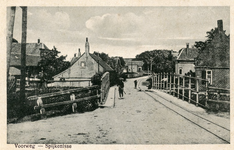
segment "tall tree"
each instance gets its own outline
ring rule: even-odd
[[[215,29],[211,29],[211,30],[206,32],[207,35],[206,36],[207,39],[203,42],[204,41],[196,41],[194,45],[194,47],[198,48],[200,54],[204,49],[205,49],[206,45],[212,41],[214,37],[214,36],[218,31],[218,30],[216,27]]]
[[[143,69],[146,70],[151,69],[151,64],[152,66],[152,71],[155,72],[173,72],[175,67],[175,65],[174,67],[175,61],[173,55],[172,56],[171,51],[165,50],[154,50],[150,51],[146,51],[136,56],[136,59],[141,60],[144,62]],[[152,58],[152,62],[151,60]]]
[[[96,55],[97,56],[98,56],[112,68],[119,73],[122,73],[118,71],[122,70],[123,69],[118,67],[120,66],[116,66],[117,60],[118,59],[120,60],[120,64],[123,68],[125,66],[125,62],[123,58],[124,57],[109,57],[108,54],[101,52],[103,53],[96,52],[92,53]],[[116,68],[117,67],[119,68]]]
[[[46,78],[49,79],[50,79],[55,75],[61,72],[70,67],[70,62],[65,60],[67,56],[58,56],[59,52],[56,47],[52,47],[54,48],[45,55],[42,56],[41,60],[38,64],[43,70],[46,75]]]

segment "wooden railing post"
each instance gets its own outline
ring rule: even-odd
[[[162,88],[164,91],[165,87],[165,83],[162,79]],[[165,76],[165,73],[163,71],[162,78],[163,80]]]
[[[116,87],[114,90],[114,102],[113,107],[115,107],[115,103],[116,95]]]
[[[171,88],[172,76],[170,72],[169,76],[170,80],[169,81],[169,92],[171,96]]]
[[[155,74],[153,75],[154,81],[154,87],[156,90],[156,75]]]
[[[166,77],[167,81],[163,81],[166,82],[166,90],[168,90],[168,73],[166,73]]]
[[[189,77],[189,85],[188,89],[189,87],[188,94],[188,101],[190,104],[191,100],[191,74]]]
[[[184,100],[184,95],[185,97],[184,93],[185,95],[185,76],[183,76],[183,83],[182,87],[183,85],[182,90],[182,100]]]
[[[161,81],[162,77],[162,73],[160,73],[159,84],[159,89],[161,89],[161,85],[162,79]]]
[[[198,106],[199,100],[199,79],[196,79],[196,106]]]
[[[180,93],[179,89],[180,91],[180,76],[178,76],[178,80],[177,87],[178,88],[177,91],[177,97],[179,98]]]
[[[176,87],[175,80],[175,72],[173,75],[173,96],[175,96],[175,85]]]
[[[155,89],[159,88],[157,87],[158,85],[158,74],[156,72],[155,77]]]
[[[154,83],[154,76],[152,74],[152,89],[153,89],[155,84]]]
[[[206,90],[205,97],[206,95],[205,103],[205,107],[208,107],[207,100],[208,102],[208,91],[209,93],[208,84],[208,80],[206,80]]]
[[[158,73],[156,73],[156,89],[158,89]]]

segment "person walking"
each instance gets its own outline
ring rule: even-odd
[[[119,98],[123,98],[124,87],[124,83],[123,83],[122,79],[120,79],[118,85],[119,94]]]
[[[134,80],[135,90],[137,87],[137,80]]]

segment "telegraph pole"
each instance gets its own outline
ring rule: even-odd
[[[132,59],[131,62],[131,72],[133,72],[132,65]]]
[[[26,64],[26,47],[27,31],[27,7],[21,7],[22,9],[22,29],[21,46],[21,71],[20,88],[20,99],[22,103],[21,103],[22,105],[25,101],[25,80]]]
[[[99,61],[100,57],[99,56],[99,51],[98,54],[98,74],[99,72]]]
[[[152,68],[152,64],[153,58],[152,57],[150,58],[151,64],[151,74],[153,74]]]
[[[12,45],[13,33],[14,27],[15,15],[16,7],[8,7],[9,19],[7,23],[8,32],[7,33],[7,40],[6,38],[7,44],[7,82],[8,80],[9,72],[10,64],[10,60]],[[8,90],[8,85],[7,88]]]

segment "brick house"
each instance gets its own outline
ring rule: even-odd
[[[175,63],[175,73],[178,74],[184,75],[189,72],[191,72],[189,71],[195,72],[194,58],[197,57],[198,53],[198,49],[194,48],[189,48],[189,44],[187,42],[186,47],[187,48],[182,48],[179,53]]]
[[[106,63],[99,57],[94,54],[88,53],[90,52],[88,38],[86,38],[85,49],[85,51],[81,56],[78,52],[78,56],[74,55],[74,56],[71,61],[71,65],[69,68],[62,72],[54,76],[54,80],[59,80],[62,78],[63,78],[67,81],[72,80],[90,80],[92,76],[99,72],[100,73],[109,72],[113,72],[114,70]],[[71,85],[68,83],[70,87],[71,86],[88,86],[89,84],[89,82],[81,82],[79,83],[75,83]],[[56,83],[57,85],[59,84],[59,86],[68,86],[68,85],[67,85],[63,83]]]
[[[214,35],[213,39],[206,46],[204,50],[200,53],[196,59],[195,68],[195,70],[196,76],[201,77],[204,79],[208,79],[210,87],[211,86],[222,88],[230,88],[230,37],[226,35],[224,30],[223,29],[223,24],[222,20],[217,20],[218,28],[215,28]],[[203,84],[205,83],[200,83]]]

